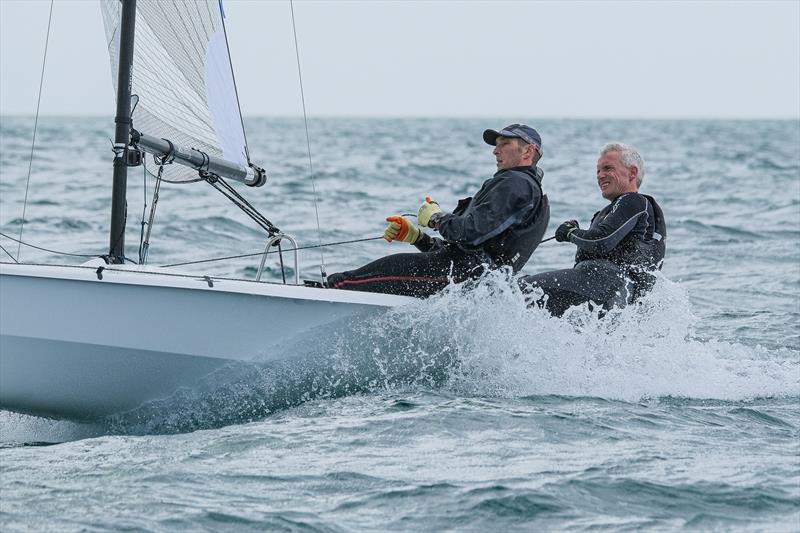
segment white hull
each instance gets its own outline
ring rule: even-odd
[[[360,313],[368,313],[413,301],[406,297],[217,278],[212,278],[213,288],[205,278],[118,266],[103,269],[99,280],[96,267],[70,266],[19,265],[2,263],[0,267],[0,409],[61,418],[89,419],[130,410],[150,400],[167,397],[181,387],[189,387],[213,371],[235,361],[267,361],[282,356],[269,348],[290,340],[323,325]]]

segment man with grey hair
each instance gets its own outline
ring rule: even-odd
[[[611,203],[594,215],[588,229],[581,229],[575,220],[566,221],[557,228],[555,235],[557,242],[569,242],[577,246],[574,268],[522,277],[522,286],[525,291],[537,286],[544,291],[545,296],[535,303],[546,308],[554,315],[561,316],[569,307],[591,301],[608,308],[628,304],[652,287],[655,278],[649,272],[661,268],[665,252],[666,227],[662,210],[652,197],[638,193],[645,172],[644,161],[638,151],[629,145],[614,143],[605,145],[601,150],[597,164],[597,182],[603,197]]]

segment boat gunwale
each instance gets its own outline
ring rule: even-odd
[[[334,303],[369,305],[384,307],[397,307],[417,300],[412,297],[406,296],[335,289],[217,276],[183,272],[166,272],[157,267],[144,267],[137,265],[67,265],[36,263],[13,263],[0,261],[0,277],[7,275],[11,276],[87,282],[160,287],[234,293],[256,296],[298,300],[323,301]]]

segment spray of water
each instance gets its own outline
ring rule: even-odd
[[[452,286],[440,296],[419,305],[414,319],[429,324],[431,335],[449,338],[459,365],[449,377],[447,387],[461,393],[509,397],[548,394],[575,396],[592,396],[629,401],[665,396],[725,400],[744,400],[756,397],[791,396],[800,394],[800,367],[796,353],[789,349],[769,350],[721,341],[698,339],[694,331],[698,320],[692,313],[688,296],[681,287],[661,277],[653,291],[636,304],[623,309],[614,309],[601,318],[598,308],[587,305],[572,308],[561,318],[554,318],[542,309],[527,307],[524,294],[500,272],[491,274],[475,287]]]

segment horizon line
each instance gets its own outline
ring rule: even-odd
[[[704,120],[735,121],[762,121],[766,120],[787,121],[800,121],[800,114],[794,115],[729,116],[709,115],[700,115],[664,116],[660,115],[642,116],[544,116],[530,117],[535,120],[594,121],[604,121],[608,120],[625,121],[641,120],[664,121],[674,120],[681,121]],[[324,119],[395,120],[426,120],[439,119],[464,120],[509,119],[510,115],[369,115],[347,114],[319,114],[308,115],[308,119]],[[79,113],[61,112],[51,113],[39,113],[39,117],[60,118],[109,118],[113,120],[114,113]],[[303,114],[282,114],[255,113],[241,115],[244,119],[250,118],[303,119]],[[19,118],[35,118],[35,113],[0,112],[0,117]]]

